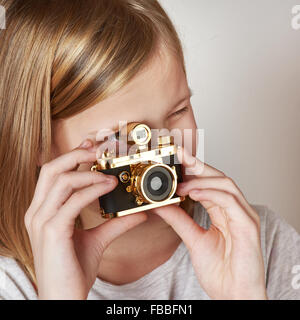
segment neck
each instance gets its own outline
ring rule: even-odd
[[[169,225],[160,217],[150,211],[145,211],[149,219],[124,233],[114,240],[106,249],[102,257],[98,275],[99,278],[110,283],[119,285],[132,282],[140,278],[168,260],[173,254],[181,242],[181,238],[177,234],[170,225]],[[95,215],[95,210],[88,211],[86,208],[84,214],[81,214],[81,221],[84,229],[96,226],[106,221],[99,214]],[[191,215],[192,210],[185,210]]]

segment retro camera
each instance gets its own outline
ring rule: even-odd
[[[99,197],[102,218],[112,218],[135,213],[183,201],[186,197],[179,197],[176,193],[177,183],[182,181],[182,177],[181,166],[177,158],[177,147],[172,136],[160,136],[156,138],[156,145],[151,138],[152,133],[150,129],[147,125],[140,123],[129,123],[124,130],[120,130],[116,135],[117,139],[123,139],[125,130],[126,144],[136,147],[134,154],[121,155],[113,154],[106,150],[90,169],[96,171],[115,176],[119,179],[119,183],[115,189],[109,193]],[[154,147],[149,149],[151,141]]]

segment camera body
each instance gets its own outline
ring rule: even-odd
[[[119,182],[115,189],[99,198],[101,212],[102,218],[113,218],[151,209],[183,201],[186,197],[179,197],[176,193],[177,183],[182,181],[181,165],[178,161],[177,154],[177,147],[174,143],[172,137],[168,136],[158,137],[156,146],[151,150],[149,150],[149,144],[151,140],[151,130],[147,125],[139,123],[131,123],[126,127],[128,135],[137,147],[136,152],[133,154],[122,156],[113,156],[108,152],[104,152],[102,156],[96,161],[90,170],[101,172],[118,177]]]

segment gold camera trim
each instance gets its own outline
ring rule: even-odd
[[[168,156],[176,154],[179,147],[175,145],[171,145],[167,146],[159,147],[155,149],[134,154],[120,157],[114,157],[109,155],[103,158],[98,158],[91,169],[93,171],[98,171],[130,165],[136,164],[142,162],[147,163],[150,159],[155,162],[162,163],[162,157]]]
[[[128,126],[129,132],[128,136],[132,138],[132,139],[135,143],[136,144],[140,146],[145,145],[151,140],[151,130],[148,126],[144,124],[139,124],[135,123],[130,126]],[[140,141],[137,137],[137,131],[142,128],[146,131],[147,135],[147,137],[145,141],[141,142]]]
[[[106,219],[109,219],[124,216],[131,214],[140,212],[156,208],[168,205],[179,203],[185,200],[185,197],[183,196],[179,197],[173,198],[172,199],[159,203],[149,204],[130,209],[119,212],[113,213],[105,213],[103,209],[101,208],[100,207],[101,216]]]
[[[100,211],[103,218],[113,218],[127,215],[160,207],[181,202],[185,200],[184,196],[173,198],[177,185],[177,175],[175,166],[169,166],[163,163],[163,157],[175,155],[180,146],[175,145],[173,137],[166,136],[162,137],[158,137],[158,144],[155,149],[148,150],[147,147],[152,135],[150,129],[147,125],[139,123],[130,123],[127,127],[128,133],[133,139],[136,144],[139,148],[135,154],[128,155],[119,157],[106,151],[102,157],[97,159],[91,169],[91,171],[99,171],[126,166],[130,166],[130,184],[127,188],[127,192],[132,192],[136,199],[137,207],[113,213],[105,213],[101,207]],[[146,196],[141,186],[143,185],[143,178],[146,172],[156,166],[164,166],[173,176],[173,182],[172,189],[167,199],[162,201],[153,201]],[[139,144],[137,141],[136,132],[141,126],[147,131],[148,135],[147,139],[143,142]],[[139,179],[140,172],[136,175],[137,169],[142,170],[142,177]],[[124,132],[122,129],[120,133]],[[148,164],[152,162],[155,164]]]
[[[152,204],[162,203],[171,199],[174,194],[176,190],[177,184],[177,175],[175,167],[171,167],[167,165],[160,163],[151,164],[145,165],[144,164],[138,165],[132,171],[131,180],[131,184],[128,188],[128,192],[132,192],[135,195],[137,204],[141,206],[144,202]],[[147,196],[143,187],[145,177],[148,171],[156,167],[163,167],[167,169],[170,173],[173,179],[172,184],[172,188],[166,200],[160,201],[153,201]],[[139,171],[141,172],[136,172]]]

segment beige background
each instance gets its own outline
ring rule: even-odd
[[[300,32],[291,28],[292,8],[298,2],[287,0],[159,0],[172,19],[183,42],[187,64],[190,85],[195,94],[192,100],[199,128],[203,128],[205,133],[205,162],[221,170],[234,179],[250,203],[267,205],[282,216],[300,232],[300,64]]]

